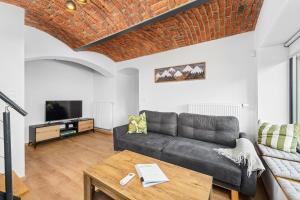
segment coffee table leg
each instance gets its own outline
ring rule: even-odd
[[[92,185],[91,181],[91,177],[85,174],[84,175],[84,200],[93,200],[93,196],[95,189],[96,188]]]

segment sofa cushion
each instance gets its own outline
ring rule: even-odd
[[[288,198],[288,199],[293,200],[299,200],[300,194],[300,182],[292,181],[287,179],[281,178],[278,177],[277,179],[281,187],[284,191]]]
[[[236,117],[224,116],[209,116],[194,114],[184,113],[179,114],[178,129],[178,134],[179,136],[198,140],[215,143],[231,147],[235,147],[236,143],[235,139],[236,140],[239,136],[239,122]]]
[[[291,179],[298,181],[300,181],[300,163],[298,162],[291,161],[275,158],[264,156],[262,156],[262,157],[270,170],[271,170],[273,175],[280,177]]]
[[[157,133],[175,136],[177,135],[177,125],[178,117],[177,113],[171,112],[162,112],[148,111],[144,110],[146,111],[140,111],[140,113],[141,113],[145,112],[146,114],[147,127],[148,131]]]
[[[278,150],[261,144],[257,144],[257,146],[259,150],[261,156],[266,156],[276,158],[287,160],[293,161],[300,162],[300,153],[290,153]]]
[[[119,138],[118,145],[119,143],[119,148],[124,149],[130,150],[135,152],[150,156],[155,158],[160,159],[162,150],[164,146],[170,142],[174,137],[150,132],[149,131],[147,135],[143,134],[125,134],[120,137]]]
[[[241,182],[241,177],[242,173],[240,168],[235,164],[231,161],[222,156],[218,155],[213,149],[218,148],[223,148],[226,146],[185,138],[177,137],[170,141],[167,145],[163,150],[162,156],[162,160],[175,164],[206,174],[213,176],[216,180],[236,186],[240,186]]]

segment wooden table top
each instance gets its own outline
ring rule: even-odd
[[[105,160],[100,164],[91,167],[83,172],[87,175],[112,192],[123,199],[141,200],[140,199],[146,200],[149,199],[167,199],[169,200],[174,199],[204,200],[209,198],[212,188],[212,183],[213,177],[190,170],[168,163],[152,158],[129,151],[123,151]],[[156,162],[169,179],[169,182],[164,183],[145,188],[142,185],[134,168],[135,164],[149,164]],[[126,186],[121,186],[118,182],[130,172],[136,173],[136,176]]]
[[[28,193],[28,189],[27,187],[23,182],[16,174],[13,170],[12,176],[13,180],[13,192],[14,196],[20,197],[26,193],[27,191]],[[5,190],[5,178],[4,174],[0,174],[0,191],[4,192]]]

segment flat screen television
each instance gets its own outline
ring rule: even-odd
[[[46,121],[52,121],[63,120],[67,119],[78,118],[82,117],[82,101],[76,100],[72,101],[46,101],[45,109],[46,111],[46,117],[45,115]]]

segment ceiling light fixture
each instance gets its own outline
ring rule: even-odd
[[[66,2],[66,6],[68,10],[72,11],[76,10],[76,4],[71,0],[67,0]]]
[[[87,0],[76,0],[78,3],[82,4],[86,4],[87,2]]]

